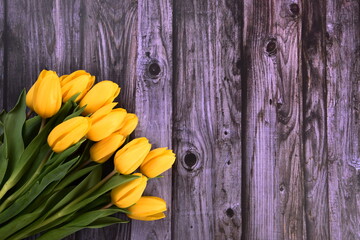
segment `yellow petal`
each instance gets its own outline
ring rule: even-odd
[[[102,163],[108,160],[115,151],[125,142],[126,138],[123,136],[119,134],[113,133],[115,134],[112,134],[108,137],[93,145],[90,149],[90,155],[92,160],[99,163]]]

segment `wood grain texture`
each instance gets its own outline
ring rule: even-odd
[[[330,228],[330,239],[347,239],[351,240],[360,238],[360,186],[358,170],[360,169],[360,129],[359,114],[360,86],[359,82],[360,74],[360,30],[359,1],[338,1],[327,1],[326,10],[326,25],[327,37],[326,41],[327,53],[327,66],[326,70],[327,82],[327,122],[329,186],[329,206]]]
[[[80,37],[80,19],[79,15],[80,7],[80,0],[73,0],[64,2],[59,0],[53,1],[36,1],[12,0],[7,2],[7,24],[5,40],[7,45],[6,56],[6,88],[7,90],[4,95],[7,107],[11,107],[15,104],[21,90],[26,87],[28,89],[37,78],[42,69],[51,69],[56,71],[59,75],[66,74],[80,67],[80,54],[81,50]]]
[[[241,7],[237,1],[177,1],[174,7],[175,19],[174,40],[174,55],[176,64],[174,78],[174,147],[179,155],[173,185],[173,214],[172,239],[241,239],[241,142],[240,137],[241,127],[241,82],[239,65],[243,62],[239,59],[241,55],[241,26],[240,21]]]
[[[153,148],[163,147],[167,147],[171,148],[172,130],[172,71],[173,67],[172,60],[172,1],[168,0],[159,0],[155,1],[143,0],[138,0],[138,39],[137,62],[137,74],[136,97],[135,101],[136,113],[139,118],[139,125],[135,132],[136,137],[147,137],[152,144]],[[171,171],[167,171],[162,179],[156,179],[149,182],[145,191],[145,195],[157,196],[163,198],[167,203],[167,207],[166,218],[153,222],[132,221],[132,226],[131,239],[171,239],[171,214],[172,210],[171,199],[171,186],[172,176]]]
[[[139,239],[235,239],[285,240],[290,239],[360,239],[360,81],[360,2],[353,0],[327,0],[311,1],[283,0],[279,1],[195,0],[172,1],[168,0],[65,0],[0,0],[0,106],[9,109],[14,105],[21,90],[30,87],[42,69],[53,69],[61,75],[79,69],[85,69],[97,77],[97,81],[111,80],[119,84],[122,89],[118,98],[119,106],[137,114],[141,120],[134,137],[147,136],[154,147],[173,147],[178,157],[173,170],[166,173],[164,178],[150,181],[145,194],[163,197],[168,203],[167,219],[151,222],[133,221],[129,224],[116,225],[101,229],[83,230],[66,238],[66,240]]]
[[[326,139],[327,135],[326,128],[326,60],[325,37],[325,12],[321,10],[325,8],[326,1],[304,1],[301,7],[302,31],[302,66],[304,97],[303,107],[304,111],[304,158],[305,162],[304,179],[304,183],[306,194],[305,200],[306,218],[306,230],[308,239],[329,239],[328,187],[327,158],[327,143]]]
[[[90,1],[83,1],[81,14],[82,18],[83,45],[82,52],[82,68],[96,76],[98,81],[106,80],[110,80],[118,83],[121,88],[120,96],[115,100],[119,102],[118,107],[123,107],[129,112],[135,112],[135,106],[136,67],[137,45],[137,5],[136,1],[128,0],[125,1],[111,0],[102,1],[96,0]],[[118,224],[100,229],[87,229],[76,233],[76,239],[129,239],[131,232],[131,224]],[[128,220],[124,214],[118,214],[117,217]],[[112,168],[112,163],[110,163],[108,168]]]
[[[247,69],[247,85],[248,93],[247,100],[246,145],[245,176],[242,178],[246,181],[245,188],[245,214],[244,221],[245,231],[242,239],[305,239],[304,222],[304,207],[303,174],[301,161],[302,153],[301,121],[302,115],[302,105],[300,65],[300,45],[301,24],[298,18],[298,13],[290,12],[290,4],[298,4],[291,1],[271,1],[267,3],[260,1],[245,1],[244,16],[244,59],[248,59]]]

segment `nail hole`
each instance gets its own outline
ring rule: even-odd
[[[282,183],[279,188],[280,192],[283,192],[285,189],[284,185]]]
[[[224,131],[224,135],[228,135],[228,131]]]
[[[150,57],[150,52],[145,52],[145,55],[148,57]]]
[[[231,163],[231,161],[227,161],[227,165],[230,165]]]
[[[189,168],[191,169],[196,163],[197,162],[197,158],[195,154],[193,153],[187,153],[185,156],[184,161],[185,163],[188,167]]]
[[[191,224],[190,228],[193,229],[193,226]]]
[[[230,218],[232,218],[234,215],[235,214],[233,209],[232,208],[228,208],[226,211],[226,215]]]
[[[271,57],[271,55],[275,55],[277,51],[277,46],[276,41],[275,39],[272,39],[267,43],[266,47],[266,51]]]
[[[161,69],[158,63],[151,63],[149,66],[148,70],[150,74],[150,75],[155,77],[159,75],[161,71]]]
[[[300,9],[298,5],[299,4],[293,3],[290,5],[290,9],[291,13],[295,14],[293,15],[298,15],[300,11]]]
[[[271,98],[269,101],[270,106],[271,105],[272,105],[273,102]]]

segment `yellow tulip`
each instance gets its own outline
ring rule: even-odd
[[[94,87],[90,89],[82,99],[80,102],[80,107],[84,107],[86,105],[85,109],[83,114],[87,115],[95,112],[102,107],[112,102],[117,97],[120,92],[120,90],[119,86],[115,83],[111,81],[102,81],[94,85]]]
[[[50,133],[47,140],[49,145],[53,151],[58,153],[63,151],[80,141],[87,133],[91,126],[91,122],[90,118],[86,117],[75,117],[63,122],[54,128]]]
[[[92,121],[92,126],[87,135],[90,140],[95,141],[99,141],[106,138],[119,129],[127,113],[125,109],[120,108],[116,109],[111,109],[118,103],[111,103],[101,108],[97,111],[90,117]]]
[[[144,176],[140,173],[135,173],[132,175],[139,176],[141,177],[136,179],[135,179],[127,183],[121,185],[113,189],[111,192],[112,203],[118,207],[121,208],[125,208],[129,207],[137,202],[141,197],[146,187],[147,183],[147,177]]]
[[[123,136],[127,136],[131,134],[134,131],[138,124],[138,118],[135,114],[131,113],[128,113],[125,118],[121,125],[119,130],[116,132],[123,135]]]
[[[91,160],[92,160],[98,163],[103,163],[108,160],[119,147],[125,142],[126,138],[122,135],[117,133],[113,133],[108,137],[94,144],[90,149],[90,154]]]
[[[56,114],[59,110],[61,106],[61,90],[59,78],[55,72],[51,71],[43,70],[40,74],[37,80],[34,84],[30,89],[26,97],[26,103],[29,108],[33,110],[39,115],[43,118],[47,118],[51,117]]]
[[[114,158],[114,163],[116,171],[122,174],[130,174],[136,170],[141,164],[146,156],[149,152],[151,148],[151,145],[146,138],[142,137],[143,138],[138,138],[131,141],[122,148],[118,150]]]
[[[71,97],[78,93],[80,93],[80,94],[75,100],[76,102],[82,99],[84,96],[89,90],[93,85],[95,80],[95,77],[83,70],[79,70],[74,72],[69,75],[65,75],[60,77],[60,81],[62,94],[62,100],[63,102],[67,102]]]
[[[174,152],[173,154],[172,150],[167,150],[167,148],[158,148],[149,152],[149,153],[144,160],[140,167],[140,171],[148,177],[151,178],[155,177],[159,175],[165,171],[171,168],[174,163],[176,158]]]
[[[35,89],[34,84],[29,90],[26,95],[26,104],[32,111],[33,109],[33,99],[34,87]]]
[[[37,82],[40,78],[42,78],[47,74],[47,70],[42,70],[39,75],[38,78],[29,90],[26,96],[26,104],[32,111],[33,109],[33,98],[35,86]]]
[[[165,214],[163,212],[167,210],[166,204],[165,200],[162,199],[158,197],[150,196],[143,196],[137,201],[135,205],[131,206],[128,210],[130,213],[126,215],[130,218],[137,220],[147,221],[151,221],[160,219],[165,218]]]

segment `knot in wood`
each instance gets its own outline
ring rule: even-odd
[[[198,161],[198,159],[197,155],[192,152],[187,152],[184,157],[184,166],[186,170],[191,171],[194,169]]]
[[[230,218],[232,218],[235,214],[234,210],[232,208],[228,208],[226,211],[226,215]]]
[[[269,56],[273,56],[276,55],[277,51],[277,44],[276,39],[271,39],[267,42],[266,47],[266,51]]]
[[[163,66],[157,59],[153,59],[149,61],[146,66],[146,71],[145,73],[147,78],[153,79],[153,82],[156,83],[159,78],[163,75]]]
[[[289,8],[291,13],[295,16],[298,16],[300,12],[300,9],[298,5],[299,4],[293,3],[291,4],[290,4]]]

